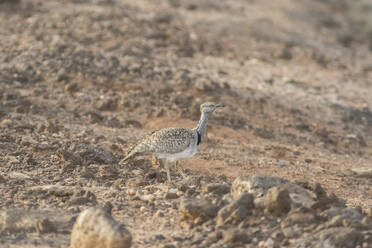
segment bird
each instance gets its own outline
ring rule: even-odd
[[[200,110],[201,114],[200,119],[196,127],[192,129],[173,127],[165,128],[154,131],[140,140],[133,146],[128,151],[125,156],[120,162],[120,164],[124,164],[139,154],[151,154],[158,158],[162,166],[161,159],[165,159],[165,167],[166,169],[168,182],[171,183],[170,170],[170,163],[175,162],[175,166],[184,178],[186,178],[186,176],[178,166],[178,160],[184,158],[189,158],[195,155],[200,145],[203,141],[206,133],[207,123],[213,112],[218,108],[224,107],[225,105],[212,102],[206,102],[200,105]]]

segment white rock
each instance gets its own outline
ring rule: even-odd
[[[234,199],[236,199],[244,192],[253,194],[256,197],[261,197],[265,195],[268,190],[272,187],[281,185],[290,182],[287,180],[282,178],[266,176],[256,175],[254,175],[249,177],[245,176],[239,177],[236,179],[234,181],[231,188],[231,192]]]
[[[263,204],[261,198],[264,197],[269,189],[275,186],[284,186],[288,191],[291,199],[294,204],[298,204],[307,207],[311,207],[315,202],[316,197],[314,193],[309,191],[298,185],[290,182],[288,180],[281,178],[268,176],[258,175],[255,175],[247,177],[245,176],[236,178],[232,185],[231,189],[231,193],[234,199],[236,199],[243,193],[249,193],[254,195],[255,197],[254,201],[256,206],[259,207]]]

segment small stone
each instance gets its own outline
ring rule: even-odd
[[[118,105],[118,99],[114,99],[108,98],[110,99],[104,99],[100,100],[97,104],[97,108],[98,110],[107,111],[112,111],[116,110],[116,109]]]
[[[68,79],[68,76],[65,69],[63,68],[61,68],[57,73],[57,80],[59,81],[63,81]]]
[[[164,199],[169,199],[167,200],[176,199],[180,197],[175,193],[169,192],[167,192],[164,197]]]
[[[88,119],[90,123],[97,123],[102,121],[103,119],[104,121],[104,117],[101,115],[95,112],[88,112],[87,115]]]
[[[264,206],[265,204],[265,210],[270,213],[274,215],[280,216],[280,215],[288,213],[291,208],[291,200],[288,192],[285,188],[284,190],[279,187],[272,187],[267,193],[265,197]]]
[[[131,127],[138,128],[138,129],[142,128],[142,124],[136,120],[126,120],[125,123],[126,126]]]
[[[289,48],[283,48],[279,54],[278,55],[279,58],[285,60],[291,60],[292,58],[292,54]]]
[[[202,199],[198,199],[192,198],[194,199],[182,199],[179,209],[180,212],[182,217],[187,220],[192,220],[197,223],[201,223],[205,221],[215,217],[217,213],[218,208],[214,205]]]
[[[153,202],[155,198],[154,197],[153,195],[149,194],[147,195],[138,195],[139,199],[145,202]]]
[[[247,233],[247,232],[239,230],[240,229],[235,228],[234,229],[230,229],[226,231],[223,235],[223,239],[225,243],[249,243],[250,241],[250,239]]]
[[[284,239],[284,235],[281,230],[277,230],[273,232],[271,236],[276,240],[280,241]]]
[[[46,193],[52,196],[59,197],[64,197],[73,195],[73,191],[71,187],[67,186],[63,186],[58,184],[53,184],[55,185],[41,185],[30,187],[29,190],[30,192],[34,192],[38,194],[44,194]]]
[[[175,245],[171,244],[166,244],[161,247],[163,248],[176,248]]]
[[[261,128],[257,128],[254,130],[254,134],[259,137],[264,139],[268,139],[270,140],[275,138],[275,135],[273,131],[269,129],[265,128],[263,128],[259,127]]]
[[[96,198],[95,194],[90,191],[81,190],[77,190],[68,202],[68,203],[70,206],[79,205],[84,205],[90,203],[95,204],[96,202]]]
[[[159,235],[155,235],[155,239],[158,240],[163,240],[166,238],[161,234],[157,234]]]
[[[145,186],[146,184],[146,182],[142,179],[144,178],[138,177],[134,177],[136,178],[131,178],[127,180],[125,184],[126,184],[127,187],[138,187]]]
[[[67,92],[72,95],[73,94],[78,91],[78,87],[77,83],[70,83],[66,85],[64,89]]]
[[[130,233],[123,224],[118,223],[113,217],[102,208],[92,207],[80,213],[73,227],[71,235],[71,248],[110,248],[114,247],[117,248],[130,248],[132,241],[132,237]]]
[[[285,237],[290,238],[296,238],[302,235],[304,231],[302,227],[300,225],[296,224],[295,225],[282,228],[282,231]]]
[[[68,203],[70,206],[79,205],[83,205],[91,202],[91,200],[89,198],[85,197],[74,197],[70,199]]]
[[[132,196],[136,195],[136,191],[137,192],[135,188],[127,188],[125,192],[126,194],[127,195]]]
[[[37,222],[35,227],[38,232],[41,233],[51,233],[56,231],[56,228],[52,222],[47,218],[46,218],[42,220]]]
[[[103,180],[113,180],[118,178],[119,176],[119,172],[117,168],[112,165],[103,165],[99,167],[98,172],[98,176]]]
[[[7,127],[9,127],[13,125],[13,121],[9,119],[5,119],[2,121],[1,122],[0,126],[4,128]]]
[[[250,194],[244,194],[240,196],[240,198],[227,205],[221,209],[219,211],[217,217],[217,225],[220,226],[224,225],[224,224],[233,222],[236,223],[241,221],[242,220],[250,213],[254,206],[253,201],[253,196]]]
[[[356,168],[352,168],[351,171],[356,174],[356,176],[360,177],[371,178],[372,178],[372,167],[354,167]]]
[[[210,183],[212,184],[203,185],[202,190],[206,193],[213,193],[218,195],[222,195],[226,194],[230,192],[230,186],[226,184]]]
[[[164,212],[160,210],[158,210],[155,214],[156,217],[161,217],[159,218],[164,217]]]
[[[6,183],[6,179],[1,175],[0,176],[0,183],[2,184]]]
[[[12,179],[23,180],[31,179],[32,178],[28,175],[20,172],[12,171],[14,172],[10,172],[8,175],[8,177]]]

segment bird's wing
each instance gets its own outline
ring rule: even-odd
[[[182,152],[190,146],[190,143],[196,139],[196,133],[191,130],[184,128],[164,128],[166,129],[161,129],[154,132],[148,136],[141,142],[144,149],[143,153],[144,152],[159,153],[165,153],[172,154]]]

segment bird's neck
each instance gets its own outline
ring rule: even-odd
[[[209,116],[209,114],[204,112],[202,112],[201,115],[199,122],[196,128],[196,130],[199,134],[200,136],[200,140],[199,144],[202,140],[203,141],[206,130],[207,123]]]

